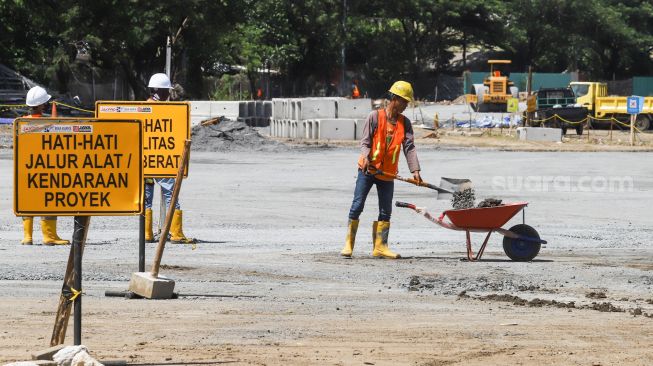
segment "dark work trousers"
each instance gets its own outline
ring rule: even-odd
[[[390,221],[392,210],[392,202],[394,190],[394,181],[386,181],[378,179],[375,175],[365,174],[359,169],[354,192],[354,196],[349,215],[349,219],[356,220],[358,219],[363,210],[367,196],[373,185],[376,185],[377,189],[379,205],[379,212],[378,221]]]

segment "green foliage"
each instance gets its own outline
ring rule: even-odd
[[[393,2],[374,0],[198,0],[145,2],[133,0],[64,0],[50,1],[28,0],[6,0],[0,2],[0,62],[65,92],[72,76],[89,69],[121,72],[139,99],[144,97],[146,81],[152,73],[164,71],[166,37],[173,37],[173,81],[181,83],[191,97],[207,97],[211,89],[206,80],[242,68],[249,80],[248,93],[253,92],[261,69],[275,69],[285,76],[286,93],[310,93],[305,81],[327,84],[339,80],[342,46],[346,49],[347,69],[372,81],[386,81],[401,78],[417,79],[424,75],[451,72],[458,73],[469,64],[472,52],[493,52],[512,60],[515,68],[525,70],[527,65],[533,65],[537,71],[582,71],[597,79],[653,74],[653,3],[649,0],[408,0]],[[88,64],[77,61],[75,42],[86,41],[92,58]],[[212,96],[224,96],[226,91],[218,88]],[[346,20],[343,25],[344,3],[347,3]]]

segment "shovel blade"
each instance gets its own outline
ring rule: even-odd
[[[472,183],[470,179],[450,178],[442,177],[440,183],[440,188],[445,189],[450,192],[438,192],[438,196],[437,199],[453,199],[453,192],[459,192],[469,188],[473,187]]]

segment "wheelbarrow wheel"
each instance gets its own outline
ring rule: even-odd
[[[509,258],[514,261],[530,261],[536,257],[540,251],[541,245],[539,242],[526,241],[524,240],[510,238],[505,236],[503,240],[503,245],[504,251]],[[539,235],[535,229],[528,225],[524,224],[519,224],[509,228],[510,231],[520,235],[529,237],[540,240]]]

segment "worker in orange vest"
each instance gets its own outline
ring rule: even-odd
[[[356,99],[360,98],[360,91],[358,87],[358,81],[356,80],[354,80],[352,87],[352,99]]]
[[[342,256],[351,257],[355,241],[355,237],[359,223],[359,217],[363,210],[366,198],[373,185],[376,185],[379,203],[379,210],[378,221],[373,222],[373,256],[393,259],[400,258],[399,254],[392,252],[388,247],[388,239],[394,187],[393,178],[375,173],[382,171],[393,174],[397,174],[400,150],[404,151],[410,170],[416,180],[421,181],[419,162],[417,156],[412,126],[409,119],[402,114],[409,102],[413,101],[413,90],[410,83],[403,81],[396,81],[390,89],[390,102],[386,107],[374,111],[370,113],[363,127],[363,136],[360,142],[361,152],[358,162],[358,172],[353,200],[349,213],[348,228],[344,247],[341,252]]]
[[[43,87],[35,86],[29,90],[26,96],[26,103],[31,109],[31,113],[25,118],[41,118],[51,97]],[[68,245],[70,242],[59,237],[57,233],[57,216],[45,216],[41,218],[41,227],[43,238],[43,244],[48,246],[59,245]],[[24,217],[22,218],[23,222],[24,237],[20,244],[24,245],[33,245],[33,217]]]

